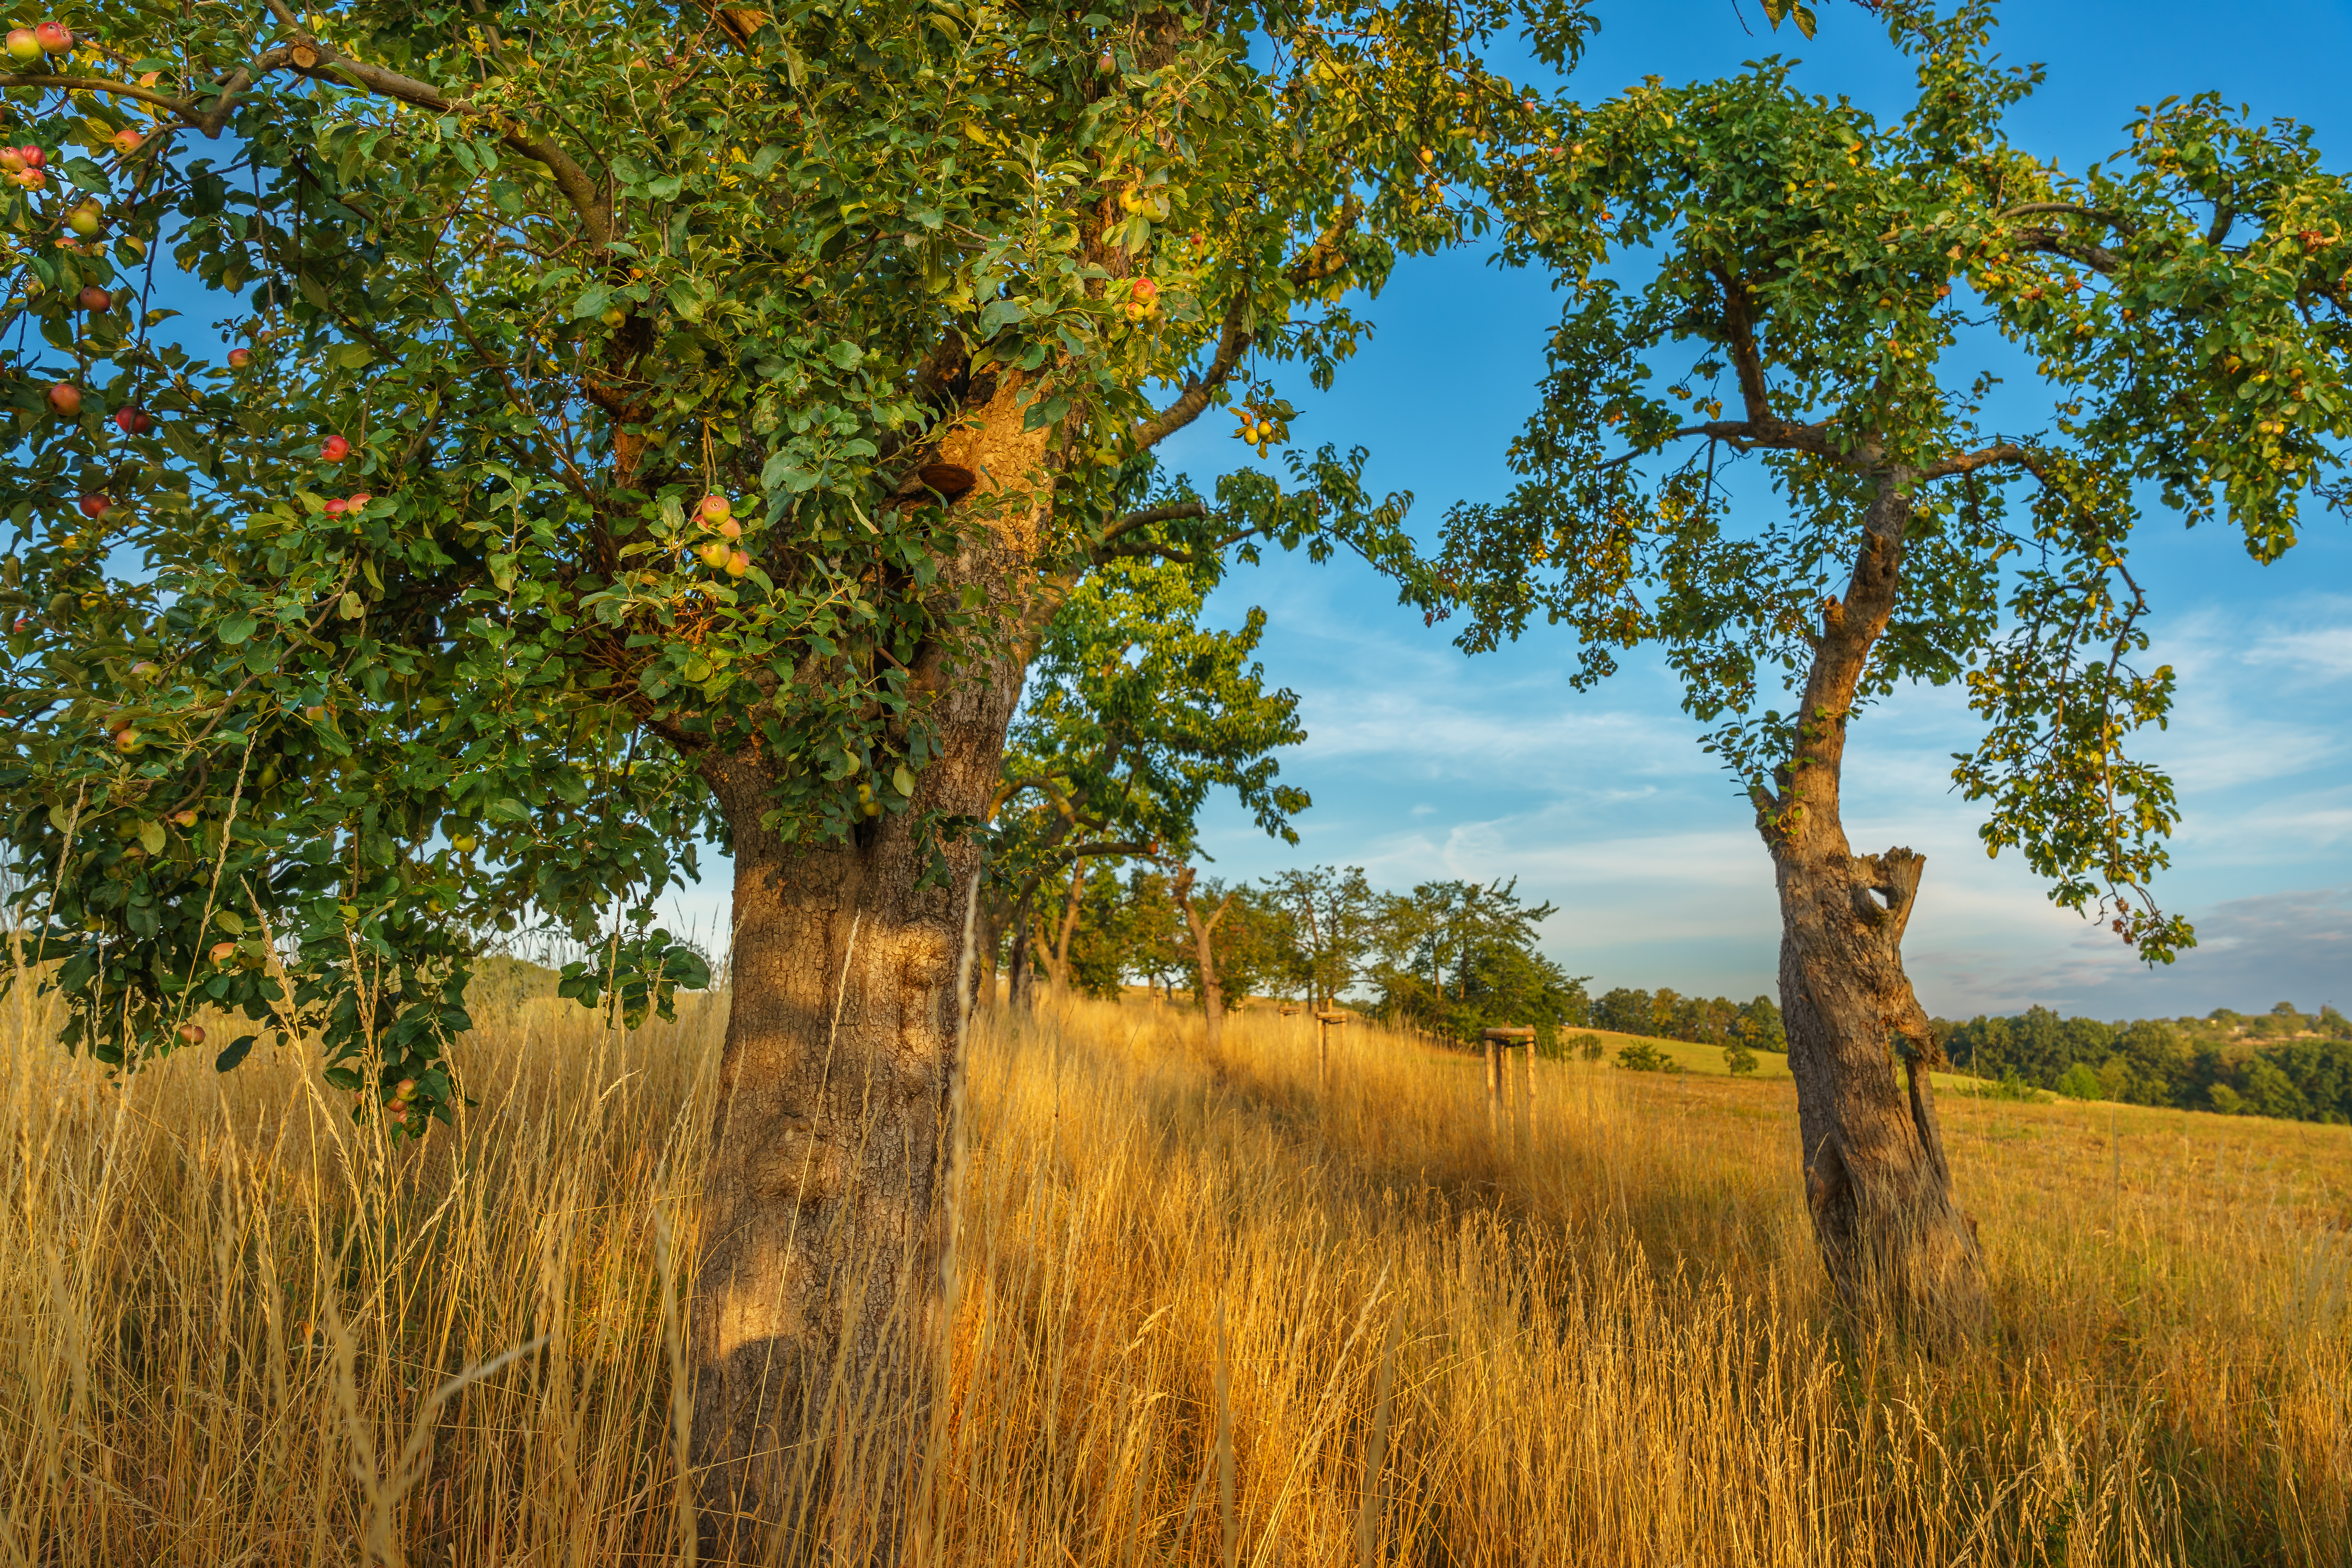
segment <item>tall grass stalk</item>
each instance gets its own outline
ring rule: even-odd
[[[1352,1026],[1321,1074],[1312,1021],[1238,1015],[1213,1060],[1181,1010],[1078,1003],[1015,1028],[987,1010],[972,1022],[944,1323],[908,1315],[906,1355],[944,1394],[918,1410],[906,1382],[842,1389],[789,1453],[803,1510],[766,1543],[774,1561],[862,1558],[894,1533],[910,1556],[952,1564],[1696,1563],[2343,1563],[2352,1534],[2352,1131],[2163,1111],[1961,1100],[1945,1110],[1958,1179],[1993,1264],[1994,1323],[1972,1350],[1940,1355],[1842,1323],[1827,1300],[1802,1207],[1789,1085],[1627,1073],[1598,1063],[1539,1063],[1541,1121],[1490,1136],[1480,1061]],[[0,1024],[0,1565],[693,1563],[682,1348],[724,998],[690,1003],[676,1025],[609,1033],[585,1010],[526,1001],[459,1044],[472,1108],[422,1149],[391,1147],[290,1054],[218,1077],[194,1058],[155,1063],[119,1082],[57,1048],[55,1023],[19,986]]]

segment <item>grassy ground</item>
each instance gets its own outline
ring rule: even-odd
[[[1179,1010],[1090,1005],[975,1043],[947,1415],[913,1484],[927,1562],[1013,1563],[2344,1563],[2352,1530],[2352,1131],[2115,1107],[1947,1101],[1956,1174],[1990,1256],[1997,1323],[1982,1342],[1941,1355],[1852,1332],[1823,1300],[1797,1182],[1792,1086],[1782,1077],[1632,1074],[1605,1065],[1541,1063],[1533,1115],[1490,1133],[1481,1074],[1468,1059],[1352,1026],[1323,1083],[1304,1019],[1240,1018],[1213,1061]],[[257,1060],[226,1080],[197,1061],[171,1061],[120,1088],[59,1053],[18,994],[0,1037],[0,1564],[578,1563],[684,1560],[671,1368],[720,1016],[714,1005],[629,1037],[599,1034],[583,1015],[524,1002],[462,1045],[478,1109],[422,1152],[385,1150],[295,1060]]]

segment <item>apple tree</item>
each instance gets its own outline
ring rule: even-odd
[[[1573,55],[1584,23],[1577,5],[1144,4],[1116,14],[971,0],[743,9],[610,0],[266,4],[70,9],[0,79],[14,168],[0,200],[5,279],[6,722],[5,838],[42,974],[71,1010],[74,1044],[125,1065],[195,1040],[197,1010],[247,1019],[222,1068],[263,1033],[317,1044],[360,1113],[421,1135],[463,1103],[446,1058],[478,932],[522,919],[554,921],[591,952],[566,988],[639,1017],[702,972],[644,912],[711,841],[733,857],[732,987],[692,1313],[695,1456],[707,1520],[777,1516],[824,1449],[796,1445],[833,1382],[880,1412],[922,1406],[907,1335],[927,1322],[957,1066],[955,987],[1003,740],[1029,661],[1060,606],[1106,564],[1278,546],[1361,552],[1433,605],[1394,514],[1362,495],[1357,457],[1300,451],[1262,375],[1285,361],[1328,383],[1366,329],[1347,301],[1478,225],[1488,173],[1537,154],[1538,105],[1483,62],[1494,29],[1523,18],[1550,67]],[[1158,466],[1163,441],[1229,404],[1270,466],[1204,497]],[[231,329],[216,347],[169,314],[192,286]]]
[[[1983,1278],[1973,1229],[1952,1191],[1930,1075],[1941,1056],[1901,963],[1901,941],[1921,888],[1922,858],[1905,848],[1854,854],[1841,820],[1846,734],[1870,704],[1906,682],[1960,683],[1983,730],[1952,774],[1965,797],[1984,804],[1987,850],[2018,849],[2061,905],[2104,922],[2148,961],[2167,962],[2192,935],[2150,892],[2179,811],[2170,780],[2128,747],[2169,711],[2175,672],[2145,660],[2152,605],[2131,565],[2134,528],[2149,510],[2228,524],[2256,561],[2275,562],[2295,543],[2304,504],[2343,510],[2345,439],[2352,431],[2352,195],[2295,124],[2254,120],[2209,96],[2144,110],[2118,153],[2075,174],[2011,142],[2003,122],[2041,73],[1994,63],[1992,6],[1972,0],[1945,17],[1915,4],[1885,6],[1893,40],[1916,64],[1916,102],[1892,122],[1794,89],[1782,60],[1688,88],[1652,84],[1560,118],[1566,159],[1517,182],[1506,243],[1515,259],[1551,269],[1567,292],[1539,410],[1510,450],[1523,482],[1502,505],[1457,508],[1447,521],[1444,570],[1460,586],[1472,649],[1519,635],[1538,615],[1575,634],[1578,683],[1598,681],[1632,648],[1656,647],[1748,799],[1776,873],[1783,927],[1779,987],[1801,1110],[1806,1191],[1826,1264],[1848,1301],[1935,1321],[1974,1317]],[[2025,366],[2013,385],[1953,368],[1959,355]],[[1724,485],[1745,464],[1778,499],[1732,500]]]

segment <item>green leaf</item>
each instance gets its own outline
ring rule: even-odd
[[[1027,320],[1029,315],[1027,306],[1018,300],[1005,299],[991,301],[982,311],[978,323],[980,333],[983,341],[992,338],[1005,326],[1017,324]]]
[[[242,1063],[253,1048],[258,1038],[257,1035],[247,1034],[232,1040],[215,1058],[215,1066],[216,1072],[224,1074],[232,1070]]]
[[[216,633],[219,641],[224,645],[233,647],[243,643],[252,637],[258,624],[253,616],[243,612],[234,612],[219,623]]]
[[[894,787],[902,797],[911,797],[915,789],[915,776],[902,762],[895,767],[892,773],[892,783]]]
[[[165,847],[166,837],[164,830],[160,823],[151,821],[142,823],[138,830],[138,840],[150,855],[160,855]]]

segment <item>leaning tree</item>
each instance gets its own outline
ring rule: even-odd
[[[1457,508],[1448,521],[1444,566],[1470,617],[1465,646],[1485,648],[1544,616],[1579,638],[1578,685],[1602,679],[1629,649],[1655,646],[1748,799],[1776,872],[1783,927],[1779,984],[1800,1104],[1806,1192],[1825,1262],[1846,1300],[1902,1317],[1972,1318],[1982,1293],[1975,1231],[1953,1194],[1930,1082],[1938,1047],[1900,962],[1923,865],[1909,849],[1855,855],[1840,821],[1844,744],[1856,714],[1905,682],[1963,683],[1984,731],[1953,774],[1967,797],[1986,803],[1985,846],[2019,848],[2061,905],[2103,921],[2149,962],[2168,962],[2192,936],[2148,891],[2179,811],[2170,782],[2126,743],[2168,711],[2174,672],[2143,665],[2149,605],[2128,560],[2133,526],[2154,505],[2197,524],[2224,513],[2257,561],[2273,562],[2295,542],[2299,502],[2345,503],[2338,472],[2352,424],[2352,198],[2294,124],[2254,121],[2208,97],[2144,110],[2120,153],[2074,174],[2011,143],[2002,123],[2041,75],[1993,63],[1991,5],[1972,0],[1946,17],[1916,4],[1885,7],[1895,42],[1916,62],[1916,103],[1896,121],[1793,90],[1778,59],[1701,86],[1649,85],[1559,121],[1562,159],[1517,182],[1507,243],[1512,259],[1551,268],[1567,293],[1539,411],[1510,449],[1522,482],[1502,505]],[[1740,464],[1759,471],[1778,500],[1726,492]],[[1985,364],[2021,366],[1999,390]]]
[[[1506,5],[1145,4],[1117,14],[979,0],[891,0],[765,11],[610,0],[125,7],[0,76],[10,153],[0,208],[6,283],[1,502],[7,515],[5,836],[37,967],[69,1006],[74,1045],[125,1067],[202,1038],[199,1009],[252,1021],[217,1057],[226,1070],[261,1037],[317,1042],[358,1114],[420,1136],[463,1104],[447,1060],[475,932],[523,919],[552,921],[589,950],[566,988],[636,1018],[701,973],[645,911],[709,840],[733,856],[732,988],[692,1314],[695,1457],[709,1510],[782,1508],[766,1458],[825,1475],[822,1389],[904,1411],[920,1405],[907,1346],[929,1312],[956,1064],[953,988],[1003,740],[1039,628],[1101,563],[1286,545],[1408,561],[1397,508],[1360,489],[1360,455],[1297,453],[1262,371],[1286,361],[1326,382],[1364,330],[1345,301],[1478,221],[1473,192],[1497,159],[1525,157],[1536,106],[1480,60]],[[1155,449],[1219,405],[1276,468],[1197,493],[1159,468]],[[1581,36],[1576,0],[1523,8],[1554,67]],[[167,321],[186,287],[236,320],[228,344]]]

